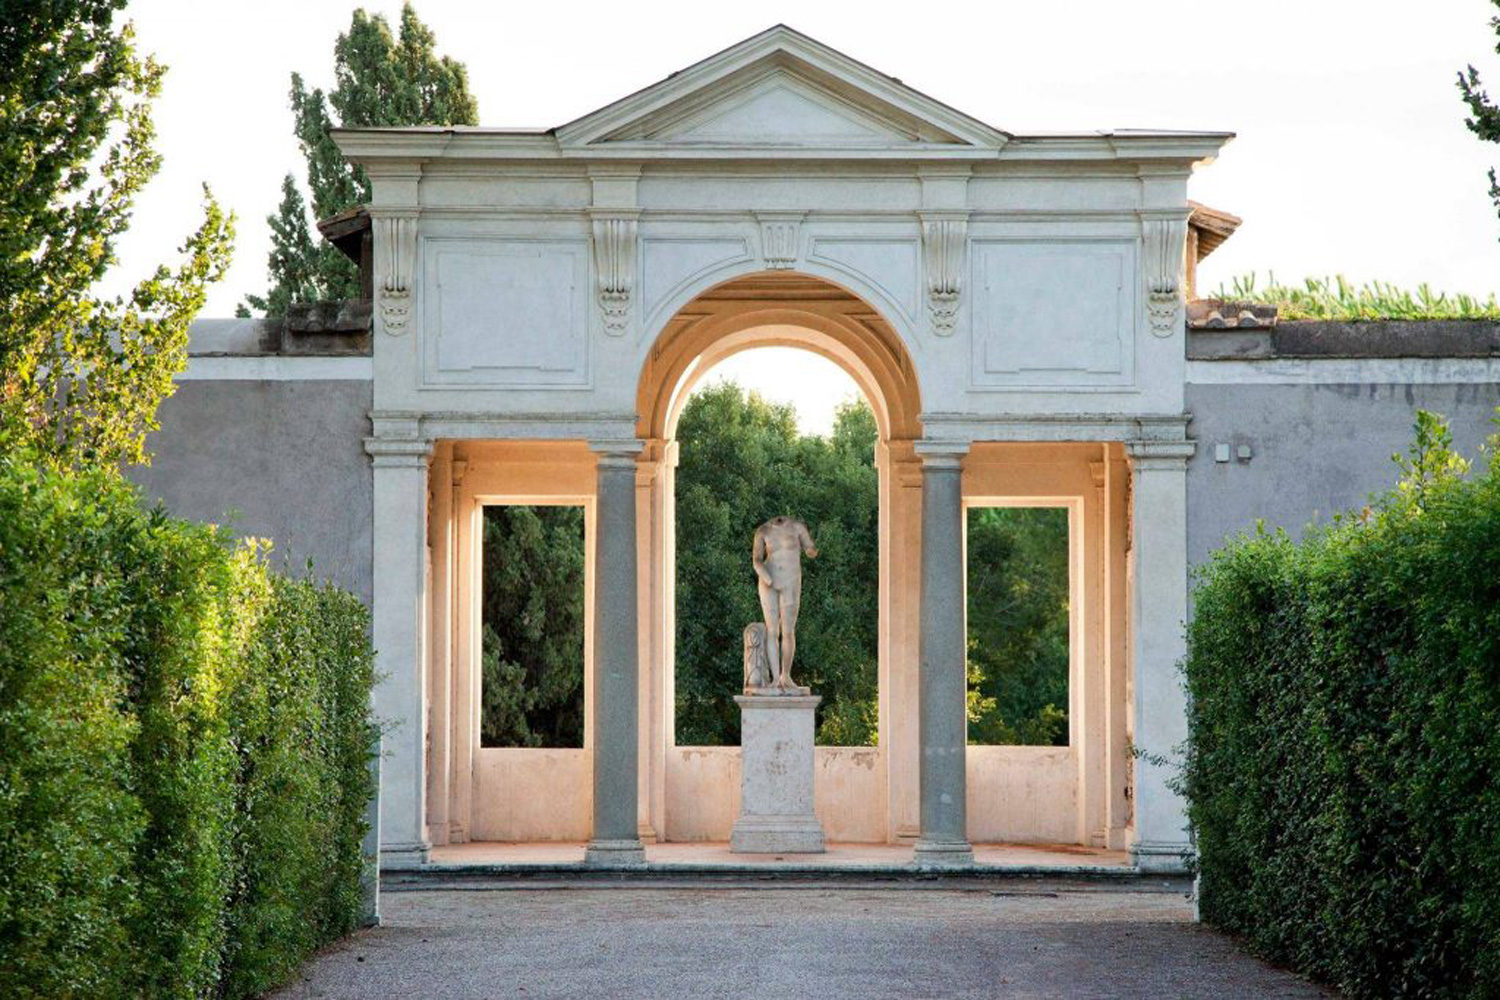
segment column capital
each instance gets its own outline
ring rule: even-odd
[[[586,445],[596,456],[597,468],[602,471],[608,469],[633,471],[641,454],[644,450],[644,442],[639,439],[605,439],[601,440],[589,440]]]
[[[1192,440],[1138,440],[1125,442],[1125,449],[1134,470],[1185,471],[1187,461],[1196,452],[1196,442]]]
[[[364,439],[365,452],[372,457],[374,466],[378,468],[403,467],[426,467],[430,462],[433,452],[433,441],[425,439],[396,439],[376,437],[368,437]]]
[[[963,457],[968,454],[971,444],[966,440],[941,440],[921,439],[913,442],[913,449],[924,471],[950,470],[955,471],[960,470]]]

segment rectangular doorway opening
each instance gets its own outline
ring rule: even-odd
[[[585,509],[581,504],[488,504],[484,505],[480,595],[481,664],[480,746],[487,748],[583,749],[585,742],[585,656],[586,586]]]
[[[1064,747],[1070,745],[1069,704],[1072,618],[1071,511],[1067,506],[966,506],[965,540],[968,740],[970,745],[1041,746]]]

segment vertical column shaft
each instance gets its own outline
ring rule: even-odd
[[[591,445],[598,454],[595,520],[595,594],[593,640],[594,697],[593,742],[593,834],[586,851],[586,863],[609,865],[644,863],[644,852],[638,832],[638,737],[639,671],[637,573],[636,467],[633,449],[618,441],[603,445]]]
[[[381,867],[408,867],[426,862],[430,845],[426,834],[426,719],[424,605],[426,600],[427,466],[432,442],[416,438],[416,420],[393,422],[376,417],[376,436],[366,440],[366,449],[373,459],[373,635],[379,678],[372,695],[374,714],[385,729],[381,738],[380,841]]]
[[[915,860],[922,866],[970,865],[973,857],[966,830],[966,640],[965,629],[961,458],[968,446],[944,444],[940,450],[918,444],[923,461],[919,710],[921,832],[915,848]]]
[[[1192,441],[1149,441],[1128,444],[1133,476],[1132,555],[1134,562],[1133,587],[1134,742],[1139,755],[1134,763],[1135,837],[1130,853],[1137,866],[1146,870],[1180,870],[1190,849],[1184,802],[1168,785],[1173,771],[1164,761],[1176,760],[1187,735],[1186,696],[1177,667],[1185,652],[1184,627],[1187,613],[1186,504],[1186,461],[1195,448]]]

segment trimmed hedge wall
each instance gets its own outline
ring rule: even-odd
[[[365,804],[374,791],[368,764],[376,735],[368,709],[373,660],[364,605],[336,589],[273,576],[255,545],[237,545],[224,533],[143,509],[136,491],[111,472],[55,474],[11,454],[0,462],[0,997],[247,997],[280,983],[316,947],[351,930],[360,922]]]
[[[1184,783],[1200,856],[1200,912],[1207,922],[1242,936],[1261,954],[1362,996],[1500,996],[1500,464],[1468,477],[1441,421],[1423,412],[1402,483],[1366,510],[1309,533],[1300,544],[1262,530],[1232,542],[1205,567],[1197,585],[1185,669],[1190,696],[1190,741]]]

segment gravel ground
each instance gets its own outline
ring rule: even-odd
[[[815,888],[525,889],[386,893],[382,899],[384,925],[355,935],[319,954],[277,998],[647,998],[661,1000],[700,998],[904,998],[1227,998],[1332,996],[1296,976],[1258,962],[1228,939],[1192,922],[1191,905],[1180,893],[1035,885],[971,890]]]

